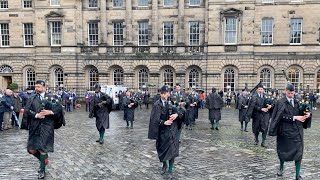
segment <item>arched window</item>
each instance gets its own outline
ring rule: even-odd
[[[9,66],[7,65],[2,65],[0,68],[0,73],[13,73],[13,69]]]
[[[164,78],[164,84],[168,86],[173,87],[174,82],[173,80],[174,76],[173,71],[172,69],[165,69],[164,72],[163,76]]]
[[[32,68],[27,68],[25,74],[26,72],[25,76],[26,80],[25,78],[26,82],[26,86],[29,87],[35,86],[36,78],[35,70]]]
[[[317,71],[316,84],[316,88],[319,92],[320,86],[320,70]]]
[[[297,68],[290,68],[288,71],[288,77],[291,84],[294,85],[297,90],[299,90],[299,88],[301,81],[301,76],[300,72],[301,73],[299,69]]]
[[[54,71],[54,87],[60,87],[61,83],[63,86],[64,82],[64,76],[62,68],[58,67],[59,68],[55,68]]]
[[[113,79],[114,85],[123,85],[124,83],[124,73],[122,69],[118,68],[116,69],[114,69],[113,74]]]
[[[262,81],[263,86],[266,88],[271,88],[272,86],[272,73],[270,69],[269,68],[265,68],[261,70],[260,73],[260,81]]]
[[[98,70],[96,68],[92,68],[88,70],[88,72],[89,78],[88,76],[89,82],[89,89],[93,90],[95,85],[95,84],[99,82]]]
[[[189,73],[189,87],[193,87],[197,88],[200,87],[200,74],[198,70],[196,69],[191,69]]]
[[[230,68],[229,68],[225,70],[224,73],[224,92],[227,92],[230,88],[232,92],[233,91],[235,90],[235,73],[234,69]]]
[[[144,69],[140,69],[138,73],[138,87],[141,88],[145,85],[146,87],[148,84],[148,79],[149,75],[147,70],[143,68]]]

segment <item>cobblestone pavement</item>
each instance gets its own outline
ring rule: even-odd
[[[136,180],[145,179],[165,179],[160,174],[161,165],[158,160],[155,148],[155,141],[147,139],[150,110],[137,109],[134,129],[126,129],[122,111],[111,112],[111,128],[105,133],[105,144],[101,145],[95,142],[98,138],[98,133],[95,127],[95,119],[89,119],[86,112],[72,112],[66,114],[67,126],[55,131],[55,152],[49,154],[49,161],[47,179],[132,179]],[[268,137],[268,144],[269,148],[265,149],[259,146],[253,145],[253,134],[249,132],[241,132],[237,121],[238,111],[231,109],[223,109],[220,131],[210,130],[207,110],[201,110],[194,130],[182,130],[182,142],[180,148],[180,157],[176,159],[174,174],[177,179],[195,180],[216,179],[294,179],[295,175],[294,162],[285,163],[285,175],[281,178],[276,177],[276,171],[279,165],[275,148],[275,137]],[[14,129],[0,132],[0,179],[37,179],[38,161],[26,152],[26,145],[28,133],[24,130]],[[316,110],[313,117],[312,129],[305,130],[305,150],[302,168],[302,176],[306,179],[320,179],[320,124],[319,120],[320,112]]]

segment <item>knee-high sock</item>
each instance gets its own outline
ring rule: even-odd
[[[283,170],[284,168],[284,161],[280,160],[280,170]]]
[[[182,128],[178,129],[178,140],[180,141],[181,134]]]
[[[35,154],[31,154],[38,159],[40,162],[40,152],[38,150]]]
[[[131,127],[133,127],[133,121],[130,121]]]
[[[169,167],[168,172],[171,173],[173,172],[174,159],[170,159],[172,160],[169,160]]]
[[[266,139],[267,134],[266,133],[262,133],[262,143],[264,143]]]
[[[129,121],[125,121],[127,122],[127,126],[129,126]]]
[[[241,122],[241,130],[243,127],[243,122]]]
[[[40,158],[40,166],[42,170],[45,170],[45,167],[48,163],[48,154],[42,155],[41,153]]]
[[[300,175],[301,165],[301,160],[297,161],[295,161],[296,172],[296,176],[299,176]]]
[[[163,161],[163,168],[166,167],[167,167],[167,161]]]
[[[259,133],[255,134],[255,141],[258,142],[259,142],[258,137],[259,137]]]
[[[216,126],[218,129],[219,125],[219,120],[216,120]]]
[[[100,133],[100,140],[103,140],[104,138],[105,129],[103,128],[101,128]]]
[[[211,124],[213,129],[214,128],[214,124],[215,124],[213,119],[212,121],[211,119]]]
[[[248,123],[249,122],[245,122],[245,129],[247,129]]]

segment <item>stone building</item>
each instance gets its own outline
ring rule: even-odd
[[[266,87],[284,89],[286,81],[283,71],[296,86],[302,88],[318,89],[320,85],[320,48],[319,41],[320,15],[319,11],[320,1],[316,0],[111,0],[0,0],[0,87],[4,87],[11,82],[17,82],[21,88],[34,85],[36,79],[46,80],[49,87],[90,88],[98,81],[104,84],[123,84],[129,87],[138,88],[144,85],[158,87],[164,84],[172,85],[179,83],[186,87],[197,87],[209,90],[213,86],[226,91],[228,85],[233,90],[244,88],[246,83],[250,89],[261,79]]]

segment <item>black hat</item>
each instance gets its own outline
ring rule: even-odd
[[[37,80],[35,83],[35,84],[39,84],[43,86],[45,86],[45,82],[41,80]]]
[[[242,93],[244,91],[246,91],[246,89],[242,89]]]
[[[96,83],[94,87],[95,89],[100,88],[101,88],[101,85],[98,83]]]
[[[286,88],[286,90],[291,91],[295,91],[295,88],[292,84],[288,84]]]
[[[269,87],[268,92],[271,92],[273,95],[275,90],[271,88],[270,89]]]
[[[162,86],[160,90],[162,92],[169,92],[169,88],[166,86]]]
[[[262,83],[260,82],[257,86],[257,88],[264,88]]]
[[[176,86],[182,86],[178,83],[176,83]]]

